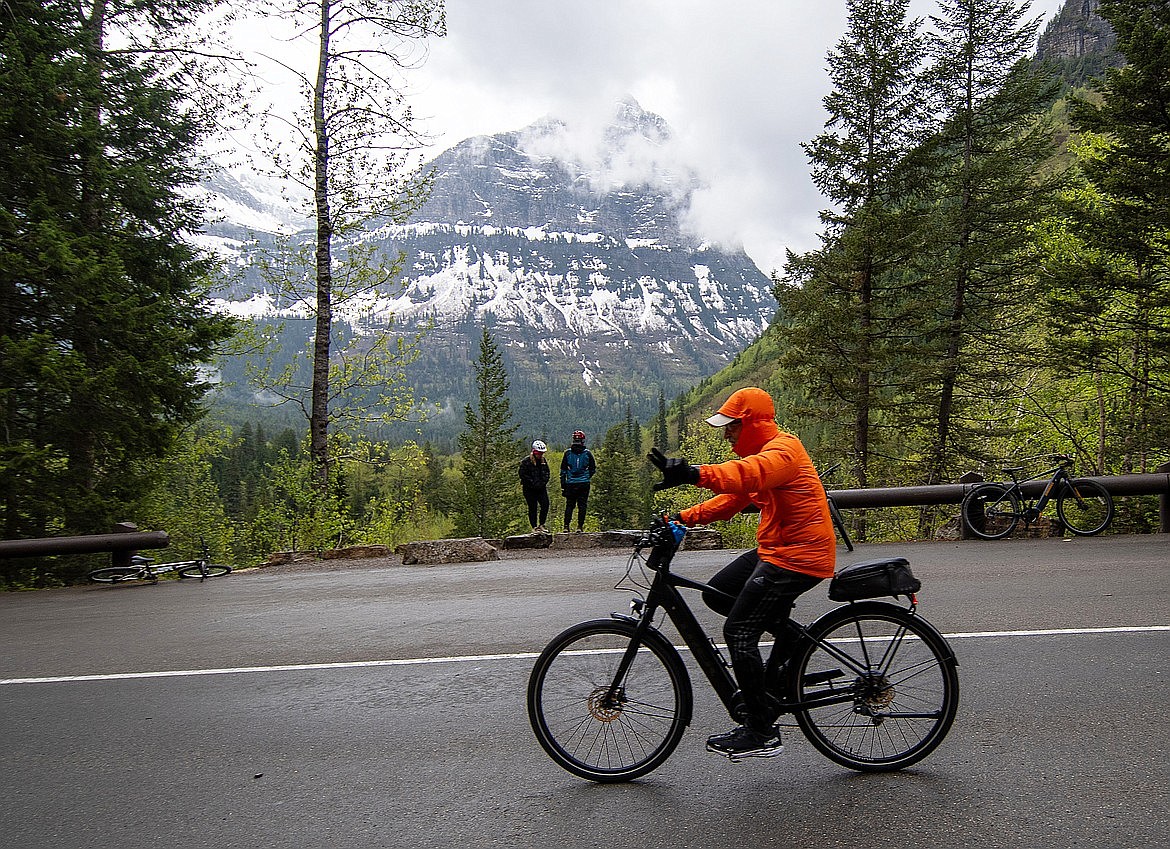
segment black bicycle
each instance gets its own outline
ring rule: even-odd
[[[635,547],[619,589],[638,589],[629,614],[617,613],[570,627],[553,639],[538,657],[529,679],[527,698],[530,722],[542,747],[559,765],[578,776],[598,782],[623,782],[645,775],[661,765],[676,748],[692,718],[693,690],[680,653],[653,623],[660,609],[665,611],[732,718],[737,721],[742,705],[730,666],[688,606],[679,589],[720,592],[711,586],[673,573],[669,567],[686,529],[662,517],[654,521]],[[767,685],[812,745],[831,760],[858,771],[896,771],[922,760],[942,742],[954,720],[959,701],[958,660],[942,635],[917,613],[917,585],[904,559],[861,562],[840,571],[830,586],[830,598],[850,601],[804,626],[789,619],[786,657],[773,650],[767,664]],[[865,599],[905,594],[908,606]]]
[[[1115,510],[1111,495],[1101,484],[1089,479],[1075,479],[1071,478],[1072,458],[1065,455],[1053,455],[1056,466],[1035,477],[1020,481],[1017,474],[1025,467],[1009,467],[1001,470],[1011,477],[1011,482],[979,484],[965,496],[961,506],[962,521],[971,533],[980,538],[989,540],[1005,538],[1015,530],[1021,520],[1028,524],[1036,521],[1050,501],[1054,499],[1059,520],[1072,534],[1086,536],[1101,533],[1111,524]],[[1050,478],[1035,502],[1024,497],[1023,485]]]
[[[200,557],[192,560],[162,563],[155,563],[153,558],[136,554],[131,557],[129,566],[116,566],[99,568],[88,572],[88,578],[95,583],[121,583],[131,581],[144,581],[150,583],[157,583],[161,575],[176,571],[181,579],[198,578],[201,582],[207,578],[223,576],[228,574],[233,570],[230,566],[210,563],[210,553],[205,541],[201,540],[202,552]]]

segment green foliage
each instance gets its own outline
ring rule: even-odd
[[[615,425],[605,435],[602,445],[596,452],[597,473],[591,482],[590,501],[590,513],[596,518],[601,530],[639,528],[644,525],[649,514],[645,496],[645,485],[639,478],[638,470],[642,465],[640,454],[629,441],[630,423],[628,419],[624,424]]]
[[[465,409],[465,429],[459,438],[463,464],[463,493],[456,522],[456,531],[461,535],[493,538],[502,536],[518,525],[514,506],[520,498],[516,468],[524,452],[515,435],[518,425],[513,423],[508,397],[509,381],[500,352],[486,326],[481,337],[479,355],[474,364],[477,388],[477,406],[468,404]]]
[[[234,559],[233,542],[223,500],[214,477],[214,459],[229,449],[230,436],[222,430],[205,430],[201,432],[192,429],[183,432],[176,441],[172,450],[161,464],[153,487],[145,494],[135,512],[140,528],[166,530],[172,542],[166,551],[167,559],[189,559],[200,554],[205,542],[215,561],[231,563]]]
[[[210,264],[189,241],[200,222],[200,211],[188,198],[200,168],[199,146],[214,127],[213,86],[201,84],[199,53],[181,42],[184,27],[217,4],[211,1],[100,5],[84,19],[77,4],[13,0],[0,16],[0,358],[5,365],[0,378],[0,493],[0,524],[6,537],[104,532],[127,515],[160,470],[152,461],[163,458],[184,426],[199,418],[206,385],[200,366],[233,330],[232,322],[211,312],[205,300]],[[105,44],[121,40],[119,50],[106,50]]]
[[[1073,453],[1085,474],[1149,470],[1170,456],[1167,347],[1170,339],[1165,261],[1168,227],[1167,132],[1170,25],[1162,3],[1103,3],[1102,10],[1121,19],[1117,36],[1130,64],[1109,73],[1097,92],[1081,94],[1070,111],[1082,134],[1067,126],[1068,102],[1052,103],[1049,84],[1024,60],[1034,30],[1014,5],[958,0],[943,3],[925,80],[940,94],[936,132],[900,159],[890,157],[872,196],[864,194],[867,148],[844,132],[868,111],[844,108],[876,65],[858,61],[831,71],[836,86],[827,131],[809,149],[817,177],[841,205],[827,217],[822,249],[792,259],[776,287],[781,309],[772,327],[729,366],[677,399],[673,413],[687,434],[736,387],[757,384],[774,394],[780,425],[799,434],[820,467],[844,460],[836,485],[904,485],[949,480],[970,469],[992,474],[1008,460],[1059,451]],[[869,539],[920,536],[950,519],[952,510],[909,508],[866,512]],[[849,10],[873,15],[897,11],[857,2]],[[1146,527],[1139,500],[1134,500],[1132,527]],[[668,503],[687,497],[684,490],[663,496]]]
[[[456,484],[445,475],[443,465],[427,449],[410,442],[397,447],[334,434],[331,450],[337,464],[332,486],[324,495],[315,487],[306,443],[297,443],[290,429],[267,441],[262,431],[247,424],[238,437],[230,438],[220,434],[202,438],[199,443],[216,446],[207,463],[217,491],[209,502],[222,504],[223,547],[238,565],[263,561],[271,551],[318,551],[355,545],[373,544],[390,546],[420,538],[442,538],[453,528],[441,500]],[[184,525],[177,513],[165,520]],[[198,480],[193,470],[191,480]]]
[[[1085,403],[1079,406],[1082,451],[1096,468],[1117,467],[1124,471],[1148,470],[1166,457],[1170,441],[1170,283],[1167,246],[1170,242],[1170,117],[1165,105],[1170,102],[1170,13],[1162,2],[1103,3],[1102,12],[1113,24],[1128,65],[1108,71],[1095,96],[1075,99],[1071,115],[1083,134],[1072,142],[1081,181],[1065,195],[1064,216],[1047,229],[1052,261],[1049,266],[1054,348],[1075,365]]]

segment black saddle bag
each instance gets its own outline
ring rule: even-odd
[[[921,582],[913,576],[908,561],[902,557],[889,559],[866,561],[850,565],[837,572],[830,584],[828,594],[830,599],[836,601],[852,601],[890,596],[909,596],[921,589]]]

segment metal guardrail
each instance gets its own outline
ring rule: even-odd
[[[969,491],[984,481],[979,475],[971,474],[962,483],[925,486],[829,490],[830,494],[840,509],[958,504]],[[1117,476],[1091,476],[1087,478],[1101,484],[1112,496],[1160,495],[1160,531],[1170,534],[1170,469],[1164,466],[1160,472]],[[1027,497],[1037,497],[1047,484],[1048,478],[1036,481],[1021,482],[1021,488]]]
[[[129,566],[131,558],[136,551],[143,549],[156,549],[168,547],[170,540],[168,534],[162,531],[148,532],[138,532],[136,526],[129,522],[118,526],[121,530],[108,534],[89,535],[11,540],[0,540],[0,558],[34,557],[67,554],[110,552],[113,566]]]

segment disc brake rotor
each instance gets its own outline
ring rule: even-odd
[[[624,699],[624,694],[620,690],[611,698],[607,698],[609,691],[609,687],[600,687],[590,694],[587,701],[590,714],[598,721],[609,723],[615,721],[621,716]]]

